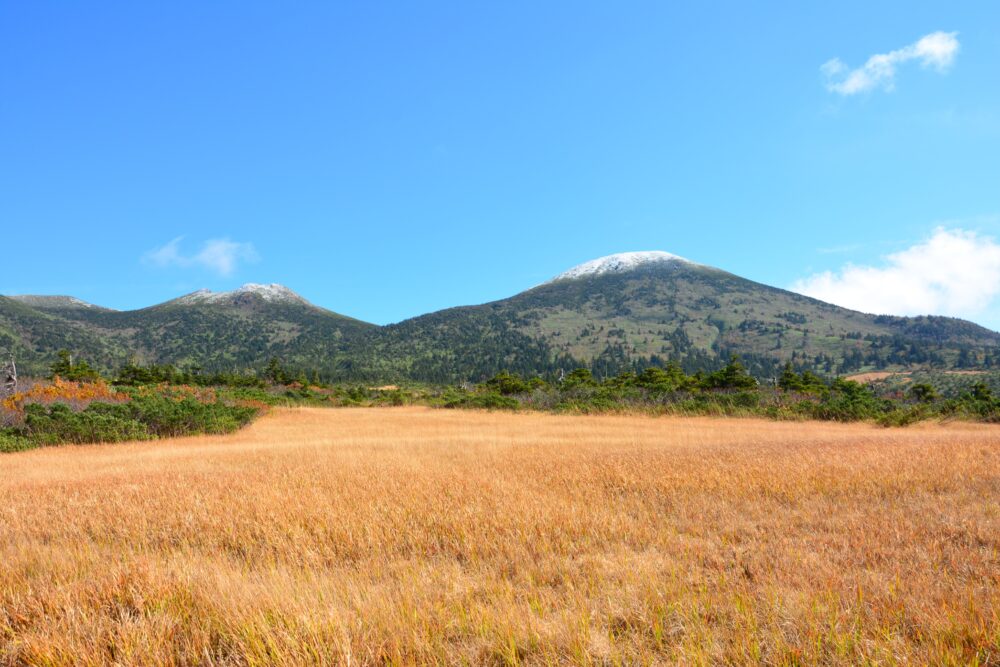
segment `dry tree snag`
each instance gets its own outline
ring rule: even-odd
[[[13,353],[9,351],[7,354],[8,358],[6,362],[0,369],[0,396],[4,396],[12,394],[16,391],[17,385],[17,376],[16,365]]]

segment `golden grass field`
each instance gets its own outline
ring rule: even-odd
[[[489,413],[415,408],[277,410],[238,434],[134,444],[51,448],[0,457],[0,664],[473,664],[1000,664],[1000,427],[960,424],[884,429],[872,426],[731,419]]]

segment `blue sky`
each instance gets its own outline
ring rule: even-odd
[[[1000,5],[990,2],[729,3],[725,2],[259,3],[247,2],[96,3],[0,3],[0,225],[7,264],[0,277],[0,293],[66,293],[119,309],[149,305],[201,287],[226,290],[246,282],[280,282],[329,309],[381,324],[434,310],[509,296],[585,260],[620,251],[661,249],[768,283],[877,311],[961,314],[997,329],[1000,323],[1000,113]]]

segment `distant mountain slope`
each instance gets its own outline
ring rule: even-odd
[[[217,293],[202,291],[142,310],[116,311],[100,308],[60,307],[44,302],[45,311],[6,299],[21,309],[0,310],[0,333],[6,321],[16,314],[20,336],[12,336],[7,346],[22,347],[23,367],[40,373],[61,346],[71,349],[106,368],[119,366],[131,357],[143,362],[194,364],[210,369],[240,369],[263,366],[274,355],[291,364],[311,368],[318,359],[331,368],[336,368],[346,353],[349,342],[375,326],[315,306],[293,292],[280,286],[249,285],[232,292]],[[25,345],[29,340],[39,344],[33,349]]]
[[[965,321],[940,317],[906,318],[868,315],[755,282],[666,253],[651,252],[611,256],[580,265],[546,283],[510,298],[484,305],[449,309],[380,329],[362,356],[375,375],[394,374],[443,380],[485,376],[503,368],[525,372],[553,371],[585,364],[600,373],[615,373],[625,369],[675,358],[691,370],[714,367],[731,354],[740,354],[758,374],[772,374],[787,360],[828,373],[851,371],[866,367],[902,366],[934,363],[946,367],[1000,362],[996,349],[1000,334]]]
[[[911,318],[868,315],[755,282],[667,253],[653,251],[608,256],[582,264],[539,286],[498,302],[439,311],[380,328],[318,307],[281,285],[248,285],[230,292],[199,291],[147,309],[117,312],[64,297],[0,297],[0,347],[14,347],[27,372],[42,372],[60,348],[67,348],[108,370],[133,357],[145,362],[196,364],[209,369],[261,368],[271,356],[280,357],[288,366],[320,370],[329,379],[372,381],[406,379],[445,382],[481,379],[504,369],[527,374],[555,373],[585,364],[601,375],[677,360],[689,371],[719,367],[731,354],[739,354],[755,374],[770,378],[787,361],[828,374],[887,368],[935,367],[944,369],[1000,367],[1000,335],[970,322],[944,317]]]
[[[117,342],[106,338],[87,326],[66,320],[58,315],[31,307],[18,300],[0,296],[0,349],[15,351],[22,373],[27,375],[40,372],[55,358],[55,352],[60,349],[68,349],[98,365],[110,367],[125,356],[124,348],[117,346]]]

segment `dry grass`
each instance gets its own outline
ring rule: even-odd
[[[902,376],[908,376],[912,373],[908,371],[897,372],[895,371],[872,371],[848,376],[844,379],[851,381],[866,384],[883,380],[893,377]]]
[[[851,425],[676,418],[551,416],[385,408],[277,411],[240,434],[138,444],[53,448],[0,457],[0,664],[343,664],[404,663],[967,664],[1000,662],[1000,430],[978,424],[924,425],[898,431]]]
[[[908,377],[913,374],[912,371],[873,371],[847,376],[844,379],[866,384],[896,377],[901,377],[907,382],[912,380]],[[977,370],[951,370],[939,372],[944,375],[967,376],[985,375],[987,371]]]

